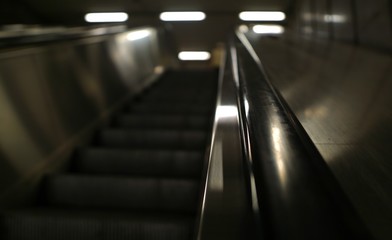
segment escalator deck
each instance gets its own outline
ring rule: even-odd
[[[36,239],[67,240],[85,239],[104,240],[129,239],[160,240],[167,239],[179,240],[190,239],[194,236],[195,220],[199,205],[201,189],[201,175],[204,162],[207,143],[209,137],[216,98],[217,75],[214,70],[204,71],[169,71],[158,81],[125,106],[123,111],[115,116],[110,126],[98,131],[93,144],[77,151],[68,172],[46,176],[42,184],[40,199],[36,206],[30,208],[5,211],[1,219],[0,239]]]

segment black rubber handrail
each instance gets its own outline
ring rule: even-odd
[[[254,178],[262,235],[267,239],[285,240],[290,239],[372,239],[366,227],[361,220],[330,170],[312,142],[282,97],[276,91],[267,77],[260,61],[246,37],[241,32],[236,32],[236,35],[232,37],[230,43],[233,62],[233,72],[237,75],[238,99],[240,107],[240,121],[242,125],[243,144],[252,176]]]

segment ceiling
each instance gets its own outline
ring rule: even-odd
[[[162,1],[150,0],[81,0],[20,0],[18,1],[27,3],[38,12],[47,15],[72,13],[92,11],[111,11],[148,12],[174,10],[192,10],[215,11],[235,11],[248,9],[251,10],[258,10],[262,9],[269,10],[278,10],[283,9],[288,1],[286,0],[246,0],[238,1],[216,0],[199,0],[197,1],[171,0]]]
[[[244,0],[240,1],[214,0],[135,0],[8,0],[10,9],[2,11],[13,12],[24,10],[23,16],[27,15],[31,16],[32,22],[44,25],[77,26],[86,25],[84,21],[84,14],[88,12],[119,11],[124,11],[129,13],[129,19],[127,23],[130,27],[149,25],[156,26],[165,25],[173,31],[177,45],[180,50],[210,50],[219,42],[224,41],[229,31],[236,25],[240,24],[238,17],[239,12],[245,10],[278,10],[285,11],[289,6],[292,0]],[[159,13],[163,11],[174,11],[177,10],[200,10],[207,13],[207,17],[205,21],[199,22],[161,23],[159,19]],[[17,19],[13,19],[14,23],[20,23]]]

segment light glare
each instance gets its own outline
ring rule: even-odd
[[[256,25],[253,27],[253,31],[258,34],[265,34],[276,35],[284,33],[284,27],[283,27],[279,25]]]
[[[286,19],[285,13],[278,11],[244,11],[239,14],[239,18],[244,21],[282,21]]]
[[[148,30],[140,30],[131,32],[127,35],[127,39],[130,41],[133,41],[141,39],[149,36],[150,35],[150,31]]]
[[[100,22],[123,22],[127,21],[128,17],[128,14],[123,12],[109,12],[103,13],[89,13],[85,15],[85,19],[86,21],[91,23]]]
[[[227,106],[223,105],[222,106],[218,106],[217,111],[216,109],[216,114],[217,118],[222,119],[226,118],[230,118],[237,117],[238,111],[236,106],[228,105]]]
[[[188,12],[164,12],[160,14],[160,19],[163,21],[201,21],[205,19],[206,18],[206,14],[202,12],[198,11],[190,11]]]
[[[205,51],[183,51],[179,53],[178,56],[179,59],[185,61],[202,61],[209,60],[211,56],[211,55],[209,52]]]
[[[332,14],[334,15],[325,15],[323,20],[328,23],[342,23],[346,22],[346,17],[342,15]]]

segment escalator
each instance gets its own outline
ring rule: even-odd
[[[205,161],[207,141],[209,139],[216,99],[217,85],[217,74],[215,70],[194,70],[192,71],[167,71],[161,78],[125,105],[121,111],[113,117],[110,124],[96,133],[93,142],[88,146],[77,150],[66,172],[47,175],[42,182],[37,203],[31,207],[6,211],[1,218],[0,238],[9,240],[18,239],[74,239],[155,239],[193,239],[197,215],[199,210],[202,190],[202,172]]]

